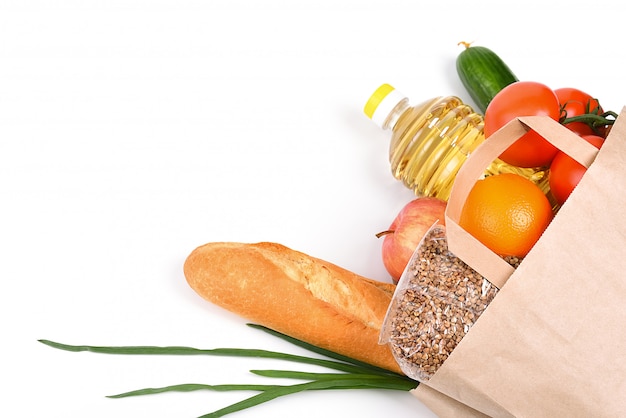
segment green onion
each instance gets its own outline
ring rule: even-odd
[[[309,390],[352,389],[380,389],[409,391],[418,386],[418,382],[399,374],[326,350],[256,324],[247,324],[251,327],[268,333],[309,351],[329,358],[323,359],[264,350],[232,348],[203,349],[175,346],[158,347],[154,346],[124,346],[110,347],[62,344],[48,340],[38,340],[42,343],[57,349],[74,352],[87,352],[124,355],[204,355],[274,359],[292,362],[319,366],[340,372],[326,373],[318,373],[284,370],[249,370],[256,375],[269,378],[294,379],[306,382],[289,385],[229,384],[219,385],[193,384],[182,384],[156,388],[146,388],[108,396],[110,398],[121,398],[171,392],[187,392],[205,390],[222,392],[227,391],[253,391],[258,393],[241,401],[199,417],[200,418],[220,417],[267,402],[280,397]]]

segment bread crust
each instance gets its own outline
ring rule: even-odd
[[[294,250],[280,244],[268,242],[253,243],[213,242],[199,247],[192,251],[184,263],[184,273],[189,285],[203,298],[251,321],[309,343],[364,362],[400,373],[400,369],[387,345],[379,345],[378,340],[383,320],[395,289],[395,285],[365,278],[336,265]]]

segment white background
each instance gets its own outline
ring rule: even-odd
[[[0,357],[2,394],[1,417],[196,417],[240,399],[247,394],[200,392],[111,400],[104,396],[134,389],[182,383],[239,383],[265,381],[250,375],[247,370],[288,366],[267,361],[204,357],[130,357],[56,351],[37,342],[41,337],[71,344],[112,345],[184,345],[202,348],[231,347],[263,348],[299,353],[298,348],[246,327],[245,320],[201,300],[186,284],[181,267],[190,250],[209,241],[275,241],[370,277],[388,282],[380,256],[381,241],[374,237],[414,195],[390,176],[387,159],[388,136],[362,114],[363,104],[378,85],[388,81],[416,101],[452,93],[471,103],[456,74],[454,64],[462,40],[494,49],[521,79],[540,81],[552,87],[578,87],[599,98],[605,108],[619,111],[626,101],[622,47],[623,25],[618,3],[463,1],[440,2],[352,0],[279,1],[223,0],[77,1],[0,1],[0,258],[2,338]],[[298,394],[232,416],[288,416],[433,417],[421,403],[407,393],[342,391]]]

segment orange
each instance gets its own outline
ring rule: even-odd
[[[502,256],[511,256],[524,257],[538,240],[552,219],[553,213],[550,203],[541,189],[531,181],[519,175],[506,173],[490,176],[476,182],[469,194],[462,210],[459,225],[494,252]]]

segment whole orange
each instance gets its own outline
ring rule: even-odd
[[[511,256],[524,257],[538,240],[552,219],[553,215],[552,207],[544,193],[531,181],[519,175],[506,173],[490,176],[476,182],[469,194],[462,210],[459,225],[494,252],[502,256]]]

